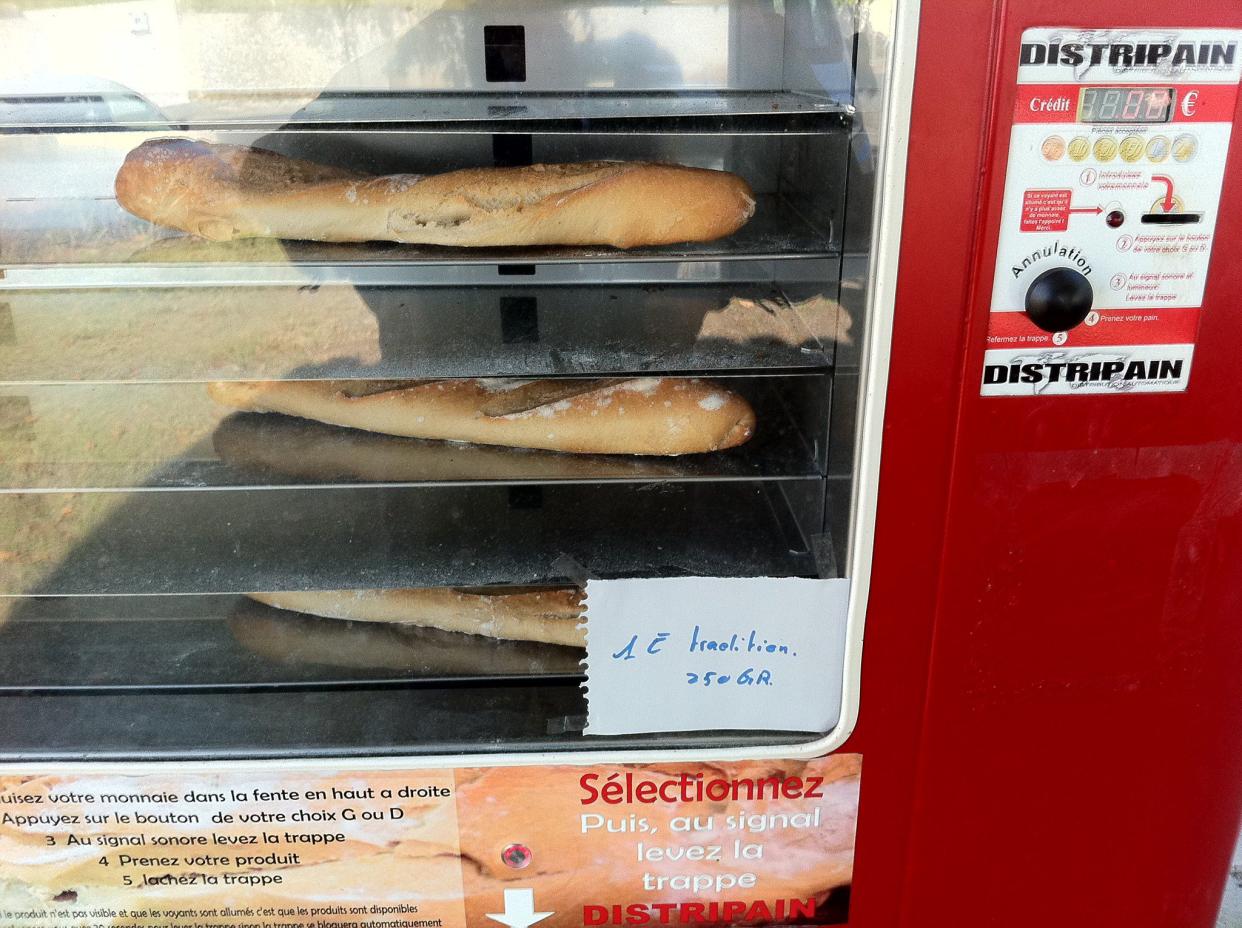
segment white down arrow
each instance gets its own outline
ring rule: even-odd
[[[526,928],[550,916],[554,912],[534,912],[533,889],[505,889],[504,893],[505,911],[501,913],[487,913],[488,918],[501,923],[511,928]]]

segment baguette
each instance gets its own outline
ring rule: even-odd
[[[440,481],[492,481],[624,478],[643,479],[677,476],[685,472],[685,465],[650,457],[583,455],[397,437],[289,417],[237,412],[223,419],[211,435],[213,449],[222,461],[271,480],[272,474],[312,481],[417,482]]]
[[[598,162],[470,169],[429,176],[402,174],[376,177],[294,159],[266,150],[185,139],[156,139],[145,142],[128,154],[114,182],[118,204],[141,218],[215,241],[249,238],[275,238],[338,242],[382,241],[451,246],[611,245],[619,248],[713,240],[733,233],[752,216],[756,202],[745,180],[728,172],[646,162]]]
[[[246,594],[252,599],[275,608],[330,618],[369,622],[405,624],[507,640],[539,642],[578,648],[585,648],[585,629],[578,626],[583,620],[583,594],[579,589],[563,588],[517,592],[472,592],[454,589],[432,588],[428,589],[259,592]]]
[[[406,623],[347,621],[276,609],[247,598],[239,600],[227,622],[235,640],[252,653],[276,663],[298,665],[312,664],[366,671],[394,670],[420,676],[568,674],[581,673],[582,649],[523,640],[509,640],[452,632]]]
[[[208,385],[209,395],[220,404],[246,411],[281,413],[347,427],[393,435],[569,452],[671,456],[715,451],[740,445],[753,435],[755,413],[742,397],[708,382],[693,378],[635,378],[616,380],[578,380],[298,381],[216,382]]]

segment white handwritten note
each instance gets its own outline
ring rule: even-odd
[[[849,581],[787,578],[675,578],[591,581],[587,582],[587,665],[588,736],[695,730],[781,730],[827,732],[839,719]]]

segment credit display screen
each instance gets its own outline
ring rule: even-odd
[[[1173,88],[1163,87],[1083,87],[1080,92],[1077,121],[1083,123],[1112,123],[1131,124],[1168,122],[1171,118],[1174,99]]]

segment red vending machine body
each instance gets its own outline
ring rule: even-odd
[[[1242,232],[1242,174],[1236,125],[1239,5],[1096,1],[1086,5],[1040,0],[1021,4],[923,4],[919,31],[902,244],[859,727],[849,745],[866,754],[853,915],[859,924],[1210,926],[1216,914],[1242,801],[1242,676],[1242,570],[1242,415],[1235,347],[1242,341],[1242,269],[1230,252]],[[1084,264],[1096,310],[1085,325],[1054,335],[1032,324],[1040,306],[1002,305],[1047,269]],[[1140,87],[1157,125],[1097,118],[1100,86],[1125,92]],[[1165,377],[1158,394],[1127,387],[1128,367],[1089,367],[1176,354],[1188,341],[1194,366],[1132,372],[1139,384]],[[1075,360],[1075,347],[1089,355],[1074,385],[1049,389],[1050,368]],[[1009,376],[1014,344],[1026,347],[1010,396],[984,395]],[[1033,267],[1011,266],[1015,242],[1029,242]],[[1105,323],[1131,326],[1126,338],[1110,337]],[[1218,204],[1210,188],[1223,170]]]

